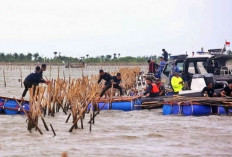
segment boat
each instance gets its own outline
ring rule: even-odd
[[[65,68],[85,68],[85,63],[84,62],[74,63],[67,62],[65,65]]]
[[[21,100],[7,97],[4,97],[0,96],[0,113],[3,114],[11,115],[24,114],[24,111],[29,112],[29,101],[27,101],[21,102]],[[20,105],[18,104],[19,102],[20,104]],[[21,104],[21,108],[20,106]]]

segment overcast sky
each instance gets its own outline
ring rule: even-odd
[[[21,53],[25,53],[29,52],[33,53],[37,52],[44,56],[52,57],[54,51],[61,52],[62,55],[78,57],[88,54],[94,56],[117,53],[121,53],[121,56],[128,56],[161,55],[161,48],[165,48],[169,53],[176,54],[200,50],[201,47],[207,48],[221,48],[226,40],[232,42],[232,0],[133,0],[0,0],[0,52],[11,53],[16,52]]]

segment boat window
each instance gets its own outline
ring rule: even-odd
[[[170,74],[172,64],[168,63],[170,64],[166,64],[166,65],[163,72],[166,76],[169,76],[169,72]]]
[[[189,63],[188,71],[189,73],[194,74],[195,74],[195,72],[194,63],[192,62]]]
[[[177,67],[179,68],[180,73],[183,72],[183,62],[181,63],[177,63]]]

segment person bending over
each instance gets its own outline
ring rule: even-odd
[[[106,91],[112,87],[113,84],[113,88],[115,88],[119,90],[120,92],[121,97],[123,95],[122,88],[120,85],[121,79],[121,74],[119,73],[117,73],[117,75],[112,77],[112,78],[111,82],[106,85],[103,89],[103,90],[100,95],[100,97],[102,97]]]
[[[228,86],[227,86],[222,90],[220,94],[221,94],[221,97],[226,97],[227,96],[231,97],[232,95],[232,81],[231,79],[228,83]]]
[[[143,94],[144,96],[149,97],[154,97],[159,96],[159,89],[155,83],[154,85],[151,79],[152,78],[146,78],[147,87],[145,92]]]
[[[39,66],[37,66],[34,73],[29,74],[26,78],[25,77],[24,84],[25,88],[22,95],[22,101],[25,96],[29,88],[32,88],[33,85],[33,94],[35,94],[35,90],[37,85],[40,83],[48,83],[48,82],[42,79],[41,78],[41,70]]]
[[[204,87],[201,93],[202,96],[209,97],[216,97],[217,95],[214,91],[213,84],[212,83],[208,83],[206,87]]]

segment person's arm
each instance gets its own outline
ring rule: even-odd
[[[144,93],[144,95],[145,95],[149,94],[152,89],[152,85],[149,85]]]
[[[101,75],[98,81],[98,85],[101,81],[102,79],[102,77]]]
[[[164,94],[165,90],[165,88],[162,84],[160,89],[162,90],[159,92],[159,94],[160,96]]]

